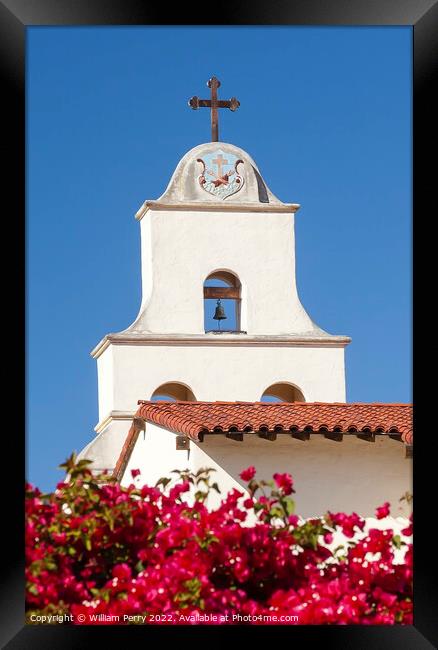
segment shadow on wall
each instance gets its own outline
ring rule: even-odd
[[[266,187],[259,173],[255,168],[256,167],[252,166],[257,182],[258,190],[259,201],[262,203],[269,203],[269,200],[267,192]]]
[[[303,394],[299,388],[293,384],[284,382],[273,384],[266,389],[261,397],[260,401],[265,402],[304,402],[306,401]]]
[[[158,387],[153,393],[151,397],[151,401],[198,401],[190,388],[185,384],[178,382],[168,382]]]
[[[260,399],[260,401],[268,403],[283,402],[289,403],[306,401],[303,394],[299,388],[293,384],[284,382],[273,384],[266,389]],[[151,397],[151,401],[198,401],[190,387],[180,382],[168,382],[159,386],[153,393]]]
[[[372,443],[359,439],[356,435],[344,436],[343,442],[337,442],[316,434],[306,441],[295,439],[286,434],[278,434],[276,441],[265,440],[253,434],[245,434],[242,441],[234,440],[219,434],[205,437],[203,442],[191,445],[191,464],[194,469],[207,466],[215,468],[214,478],[219,484],[222,494],[218,498],[233,488],[242,489],[247,485],[238,475],[249,466],[255,466],[258,479],[271,480],[275,472],[292,474],[296,493],[293,497],[296,502],[296,512],[305,517],[319,516],[328,510],[334,511],[356,512],[364,516],[374,516],[376,508],[384,501],[390,501],[392,516],[408,516],[411,507],[399,500],[407,491],[412,492],[412,465],[406,457],[403,443],[382,435]]]

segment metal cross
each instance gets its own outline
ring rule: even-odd
[[[207,83],[207,85],[211,90],[211,100],[201,99],[196,96],[190,98],[188,103],[191,108],[195,110],[201,107],[207,107],[211,109],[211,120],[212,142],[219,142],[218,129],[218,108],[228,108],[234,112],[240,106],[240,102],[234,97],[229,100],[218,100],[217,95],[217,90],[221,84],[217,78],[213,76]]]

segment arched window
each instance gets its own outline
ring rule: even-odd
[[[241,284],[237,276],[229,271],[216,271],[207,277],[204,283],[204,326],[205,332],[241,332],[240,318],[241,314]],[[222,320],[218,320],[214,318],[218,306],[223,309],[223,314],[227,317]]]
[[[187,386],[178,382],[171,382],[160,385],[154,392],[151,397],[151,401],[197,401],[191,389]]]
[[[266,402],[305,402],[305,399],[301,390],[294,385],[284,382],[280,383],[277,383],[270,386],[265,390],[261,398],[261,401]]]

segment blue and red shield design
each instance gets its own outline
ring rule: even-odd
[[[243,161],[233,154],[224,152],[219,149],[217,151],[205,155],[203,159],[199,158],[196,161],[202,165],[201,173],[198,177],[198,181],[203,189],[218,198],[223,200],[239,191],[244,184],[244,180],[237,170],[239,164],[243,164]]]

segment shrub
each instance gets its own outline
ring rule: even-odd
[[[129,623],[172,624],[176,623],[363,624],[412,624],[412,545],[391,529],[366,528],[364,519],[356,514],[331,513],[309,520],[300,519],[294,512],[292,477],[287,474],[274,474],[274,481],[258,481],[253,467],[243,471],[241,477],[248,482],[247,493],[235,489],[226,495],[216,509],[207,508],[208,494],[219,487],[211,480],[211,470],[175,472],[174,479],[163,478],[155,485],[121,487],[105,475],[96,476],[88,469],[89,461],[77,462],[73,454],[62,467],[68,472],[68,480],[58,484],[55,493],[45,494],[28,484],[26,490],[26,535],[27,621],[58,622],[59,615],[76,624]],[[344,543],[332,550],[333,535],[343,534]],[[382,518],[390,513],[386,502],[376,513]],[[402,533],[409,536],[413,531],[410,524]],[[395,553],[403,558],[395,562]]]

